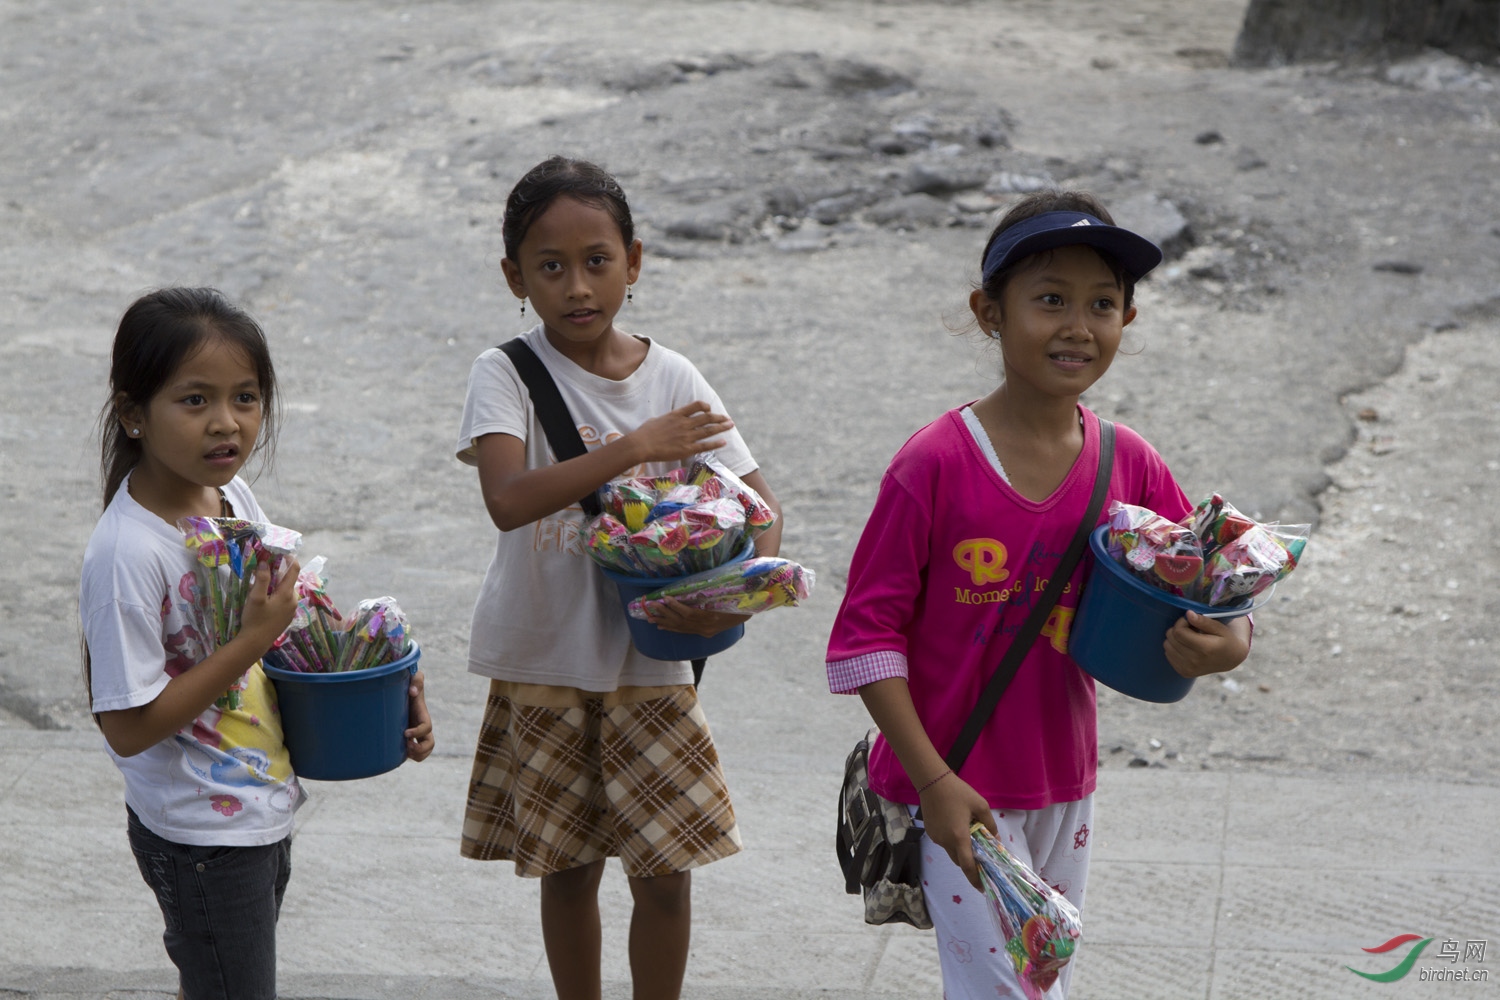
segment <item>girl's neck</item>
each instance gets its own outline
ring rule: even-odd
[[[1080,422],[1079,397],[1043,397],[1018,391],[1012,383],[1006,381],[975,404],[976,414],[993,419],[1012,434],[1039,442],[1059,442],[1076,440]]]
[[[1066,478],[1083,448],[1085,439],[1076,398],[1022,399],[1019,393],[1007,392],[1007,384],[1002,385],[972,406],[1008,478],[1010,487],[1028,500],[1039,503],[1051,496]]]
[[[648,345],[641,339],[624,333],[611,325],[609,329],[591,341],[573,341],[544,326],[544,335],[551,346],[581,368],[597,376],[614,381],[622,381],[635,372],[647,357]]]
[[[217,487],[165,478],[143,463],[132,469],[126,485],[130,496],[138,504],[169,524],[175,525],[183,517],[219,517],[223,512],[222,494]]]

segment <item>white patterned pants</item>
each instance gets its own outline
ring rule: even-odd
[[[945,1000],[994,1000],[1026,998],[982,892],[974,888],[942,849],[924,835],[922,842],[923,886],[939,949]],[[1093,836],[1093,795],[1080,800],[1033,810],[993,810],[1002,845],[1082,911]],[[1050,1000],[1065,1000],[1074,964],[1070,961],[1046,996]]]

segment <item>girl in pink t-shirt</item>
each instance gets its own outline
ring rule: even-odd
[[[851,563],[848,587],[830,638],[826,667],[834,693],[859,693],[881,733],[869,757],[871,786],[881,796],[922,810],[924,893],[936,929],[946,1000],[1025,996],[981,896],[968,831],[978,821],[1081,910],[1087,876],[1097,764],[1094,683],[1065,653],[1084,571],[1077,569],[958,774],[943,760],[1007,646],[1051,577],[1087,508],[1098,460],[1099,420],[1079,399],[1107,370],[1135,313],[1133,284],[1162,260],[1158,247],[1115,224],[1105,209],[1086,193],[1049,191],[1031,195],[1011,209],[992,232],[982,256],[982,283],[969,298],[979,328],[999,342],[1005,380],[986,397],[945,414],[915,434],[893,459]],[[1175,520],[1192,507],[1158,453],[1131,429],[1119,426],[1107,499],[1144,506]],[[1231,670],[1248,656],[1250,627],[1245,617],[1222,622],[1190,612],[1163,637],[1167,659],[1185,677]],[[1071,963],[1047,996],[1066,997]]]

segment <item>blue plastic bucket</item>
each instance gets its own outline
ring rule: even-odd
[[[746,547],[735,557],[719,567],[696,574],[673,577],[650,577],[629,575],[601,569],[605,576],[615,583],[630,631],[632,642],[644,656],[662,660],[692,660],[706,657],[724,651],[744,636],[744,625],[740,624],[711,637],[667,631],[647,621],[636,619],[628,614],[628,605],[632,600],[674,584],[709,577],[728,566],[743,562],[755,553],[754,542],[747,542]]]
[[[1168,662],[1163,649],[1166,633],[1187,610],[1222,619],[1242,616],[1255,609],[1249,597],[1231,606],[1215,607],[1179,597],[1140,581],[1107,553],[1108,524],[1095,529],[1088,538],[1094,564],[1069,634],[1068,651],[1073,660],[1097,681],[1133,698],[1162,703],[1179,701],[1187,695],[1195,680],[1181,676]]]
[[[342,672],[308,673],[287,670],[263,661],[263,669],[275,685],[285,740],[295,773],[302,778],[331,781],[364,778],[393,770],[406,759],[405,729],[409,727],[408,688],[418,668],[420,650],[414,641],[407,656],[377,667]]]

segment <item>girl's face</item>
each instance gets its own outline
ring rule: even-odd
[[[641,242],[637,240],[627,247],[618,224],[605,209],[565,196],[558,198],[535,219],[519,246],[518,260],[504,259],[501,265],[513,294],[528,297],[553,342],[590,343],[611,331],[613,319],[624,302],[628,288],[640,274]]]
[[[210,337],[191,353],[144,408],[122,407],[121,420],[128,434],[141,443],[143,455],[131,478],[135,485],[148,481],[153,491],[185,497],[227,484],[243,466],[255,446],[262,422],[262,393],[255,368],[243,350],[220,337]]]
[[[1021,268],[1005,287],[1001,304],[976,291],[970,298],[974,313],[984,331],[998,331],[1007,382],[1014,388],[1026,387],[1046,397],[1077,397],[1101,377],[1113,361],[1125,328],[1134,318],[1136,309],[1123,309],[1123,290],[1102,258],[1088,246],[1074,245],[1052,250],[1034,266]]]

